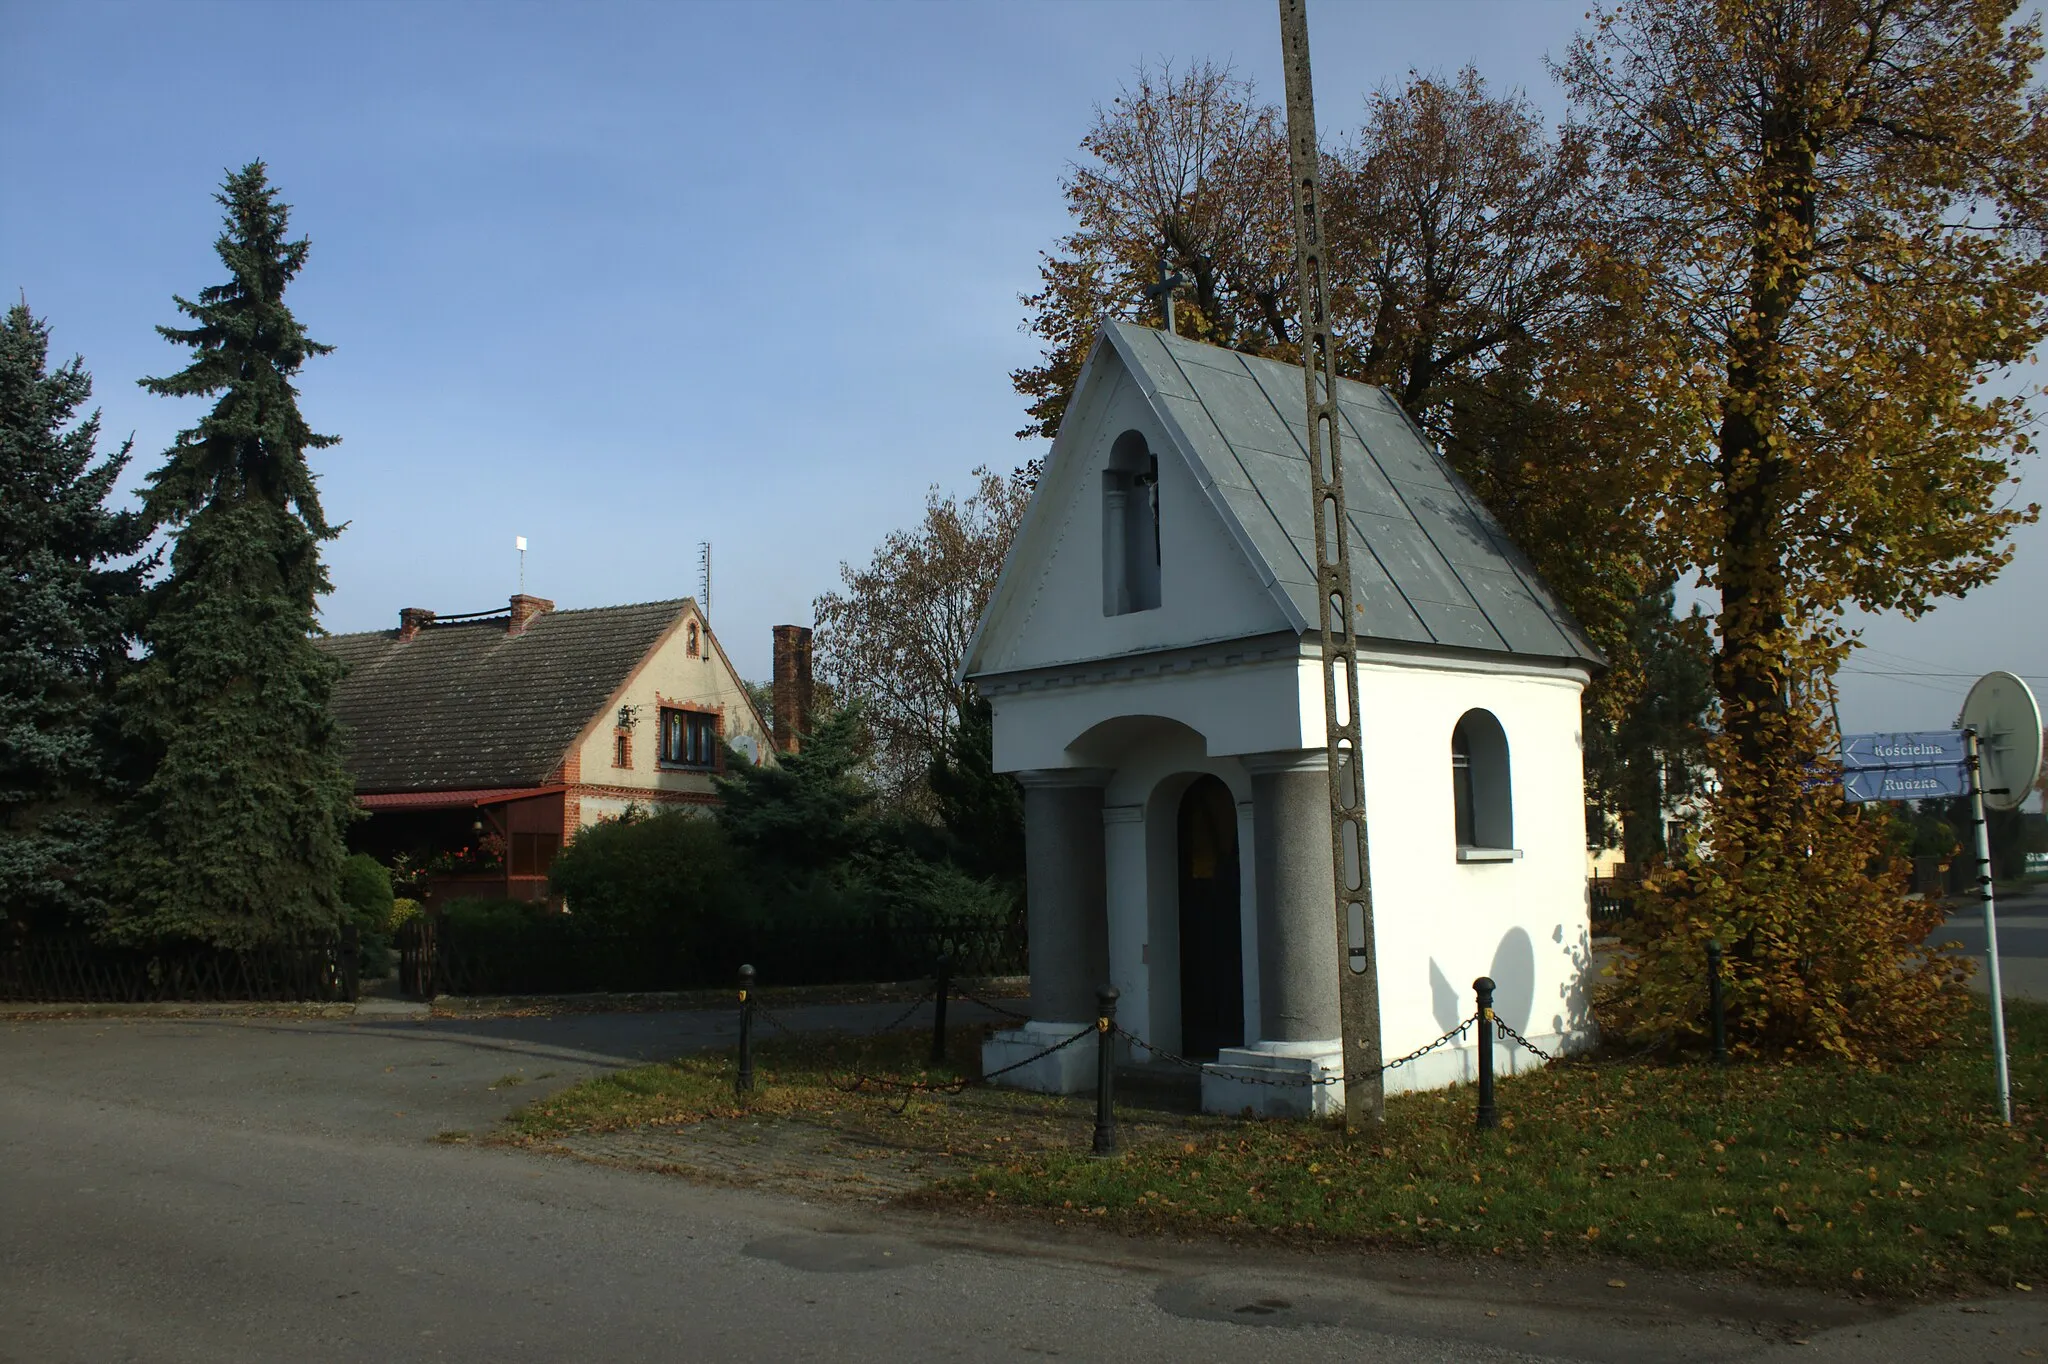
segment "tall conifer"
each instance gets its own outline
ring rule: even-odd
[[[231,278],[175,304],[196,325],[158,328],[166,339],[192,349],[191,363],[177,374],[141,382],[158,395],[219,397],[197,426],[182,432],[148,482],[144,506],[154,525],[174,532],[170,576],[156,587],[144,639],[150,655],[122,690],[127,719],[153,763],[151,776],[130,804],[122,880],[130,933],[190,937],[232,946],[333,927],[344,914],[336,892],[353,795],[330,702],[339,667],[314,647],[317,596],[330,589],[318,548],[337,533],[325,520],[305,454],[337,442],[310,429],[300,414],[292,380],[306,359],[332,349],[311,340],[283,302],[283,291],[304,265],[309,243],[287,239],[288,215],[259,160],[228,176],[218,195],[227,224],[215,247]]]
[[[121,763],[111,734],[109,695],[114,678],[127,659],[128,631],[146,562],[136,558],[148,534],[140,515],[108,509],[107,500],[129,456],[129,446],[100,458],[98,413],[77,419],[78,408],[91,396],[91,380],[78,357],[52,371],[48,366],[49,328],[21,302],[0,319],[0,916],[41,927],[78,923],[96,909],[94,871],[103,857],[108,807],[116,794]]]

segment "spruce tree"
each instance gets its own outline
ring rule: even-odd
[[[104,854],[108,809],[117,792],[121,765],[110,720],[110,687],[127,657],[129,627],[146,562],[137,557],[148,531],[140,515],[111,510],[106,503],[130,453],[128,445],[100,459],[98,413],[76,418],[91,392],[91,379],[78,357],[52,371],[48,366],[49,329],[23,302],[9,308],[0,324],[0,915],[39,929],[79,924],[95,916],[95,871]]]
[[[231,278],[175,303],[195,326],[157,328],[166,339],[192,349],[191,363],[173,376],[140,381],[153,394],[218,398],[197,426],[181,432],[147,485],[144,509],[154,525],[173,532],[170,575],[154,588],[144,637],[149,656],[122,688],[125,717],[152,762],[150,777],[127,807],[121,882],[128,935],[191,938],[234,947],[333,928],[345,917],[337,891],[353,794],[330,701],[339,666],[315,648],[316,602],[329,588],[319,545],[337,534],[324,518],[306,453],[337,442],[310,429],[299,412],[293,380],[304,361],[332,349],[311,340],[283,301],[284,290],[305,264],[309,242],[287,238],[288,215],[259,160],[227,177],[218,196],[227,224],[215,247]]]

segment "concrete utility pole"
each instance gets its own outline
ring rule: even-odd
[[[1325,263],[1319,204],[1319,151],[1315,129],[1305,0],[1279,0],[1295,217],[1301,366],[1304,372],[1317,573],[1332,836],[1334,930],[1338,940],[1340,1016],[1345,1074],[1345,1114],[1347,1129],[1384,1121],[1384,1100],[1377,966],[1364,810],[1357,649],[1343,481],[1336,364],[1327,313]]]

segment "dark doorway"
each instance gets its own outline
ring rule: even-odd
[[[1239,863],[1236,804],[1227,786],[1213,775],[1198,778],[1183,795],[1178,810],[1179,915],[1182,1051],[1191,1057],[1213,1057],[1220,1048],[1243,1045],[1243,993]]]

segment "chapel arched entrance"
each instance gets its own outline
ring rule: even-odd
[[[1227,784],[1211,774],[1197,778],[1180,798],[1177,823],[1178,907],[1182,1052],[1192,1057],[1212,1057],[1222,1048],[1243,1045],[1244,1002],[1239,857],[1236,802]]]

